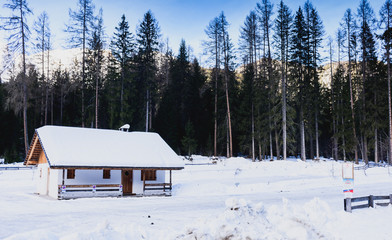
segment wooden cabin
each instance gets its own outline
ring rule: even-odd
[[[122,196],[129,195],[171,195],[172,185],[172,171],[184,169],[184,163],[180,158],[157,133],[143,132],[128,132],[113,130],[52,126],[44,126],[36,130],[29,148],[24,164],[36,166],[37,193],[41,195],[47,195],[57,199],[64,199],[84,197]]]

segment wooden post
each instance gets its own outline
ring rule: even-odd
[[[351,203],[351,198],[347,198],[345,199],[344,200],[344,209],[346,212],[350,212],[350,213],[352,212]]]
[[[374,196],[372,195],[369,196],[369,202],[368,200],[369,207],[370,207],[374,208]]]
[[[145,170],[141,170],[143,173],[143,195],[145,191]]]
[[[170,192],[172,190],[172,170],[170,170]],[[392,196],[392,195],[391,195]],[[391,199],[392,199],[392,198]],[[392,200],[391,200],[392,201]]]
[[[63,169],[62,176],[62,185],[64,185],[65,171],[65,169]]]

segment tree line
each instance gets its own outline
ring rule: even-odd
[[[391,134],[390,57],[392,12],[391,0],[386,0],[377,16],[367,0],[360,0],[356,10],[347,9],[334,36],[326,36],[322,20],[316,8],[309,0],[293,12],[282,0],[275,5],[269,0],[260,0],[245,18],[240,31],[240,40],[235,45],[229,35],[230,24],[223,11],[206,24],[203,46],[208,57],[209,68],[203,68],[196,58],[192,58],[190,48],[183,39],[176,55],[169,46],[168,39],[163,39],[158,21],[151,11],[146,12],[135,31],[131,31],[126,16],[122,15],[114,32],[109,38],[105,32],[102,8],[97,13],[92,0],[78,0],[76,9],[69,9],[69,19],[65,29],[68,39],[69,48],[78,48],[80,53],[71,66],[51,68],[52,39],[48,13],[44,12],[39,15],[30,29],[25,17],[32,13],[26,0],[8,0],[4,6],[10,10],[11,16],[2,16],[1,29],[9,35],[2,71],[7,71],[9,79],[0,83],[0,156],[5,156],[7,161],[18,161],[24,158],[34,129],[46,124],[115,129],[129,122],[132,131],[154,131],[159,133],[177,153],[185,155],[202,154],[212,156],[248,156],[255,161],[270,158],[283,159],[292,156],[308,159],[318,159],[322,156],[346,160],[389,161],[392,147]],[[27,60],[26,47],[40,59],[33,63]],[[327,59],[321,57],[324,50],[329,52]]]

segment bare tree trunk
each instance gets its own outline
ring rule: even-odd
[[[146,97],[147,95],[146,99],[147,97],[146,102],[146,120],[145,127],[145,131],[148,132],[149,130],[148,125],[149,127],[149,104],[150,106],[149,99],[149,91],[147,88]]]
[[[279,140],[279,136],[277,132],[277,131],[276,127],[274,130],[275,132],[274,136],[275,134],[275,138],[276,154],[277,160],[280,160],[280,153]],[[276,126],[276,123],[275,124]]]
[[[271,129],[270,129],[269,133],[270,147],[270,156],[271,160],[274,160],[273,147],[272,131]]]
[[[64,87],[62,83],[62,86],[60,88],[60,125],[62,125],[63,121],[63,109],[64,93]]]
[[[343,154],[343,160],[346,161],[346,150],[345,141],[345,137],[343,133],[342,138]],[[342,123],[343,128],[344,126],[344,120],[343,115],[341,119]]]
[[[287,128],[286,109],[286,101],[287,103],[286,96],[286,89],[285,70],[285,61],[283,61],[283,57],[282,57],[281,70],[281,76],[282,96],[282,131],[283,151],[283,160],[286,160],[287,156]],[[281,51],[282,56],[283,56],[284,52],[285,51]]]
[[[233,153],[232,152],[232,139],[231,122],[231,118],[230,107],[228,91],[228,80],[226,76],[226,98],[227,112],[228,122],[229,140],[229,157],[232,157]],[[226,73],[225,75],[227,75]]]
[[[301,147],[301,159],[302,161],[306,161],[305,141],[305,129],[304,122],[303,111],[303,107],[301,104],[300,111],[300,129]]]
[[[309,137],[310,153],[310,159],[314,159],[314,150],[313,141],[314,143],[313,138],[313,134],[311,133],[309,133]]]
[[[85,51],[86,37],[87,21],[86,17],[87,5],[87,1],[84,1],[83,13],[83,30],[82,49],[82,91],[82,127],[85,127],[85,102],[84,97],[85,79]]]
[[[24,18],[22,5],[23,1],[20,1],[20,15],[21,23],[22,43],[22,47],[23,67],[23,118],[24,132],[24,136],[25,154],[27,155],[29,145],[28,144],[28,135],[27,116],[27,89],[26,68],[26,63],[25,54],[26,56],[25,49],[25,41],[24,22]]]
[[[391,80],[390,61],[390,43],[391,41],[388,37],[388,41],[386,45],[385,43],[386,49],[387,65],[387,69],[388,93],[388,104],[389,124],[389,142],[388,147],[389,145],[388,163],[391,164],[392,162],[392,116],[391,97]],[[389,9],[388,7],[387,22],[387,31],[389,31],[390,27],[390,16]]]
[[[351,46],[349,46],[348,49],[349,60],[348,65],[348,72],[349,80],[348,78],[349,83],[350,93],[350,104],[351,108],[352,124],[353,131],[354,145],[355,163],[358,164],[358,157],[357,142],[357,138],[355,124],[354,106],[353,91],[352,83],[351,70]],[[350,37],[351,38],[350,26],[349,25],[348,32],[349,32],[348,36],[348,40],[349,42],[351,41]]]
[[[251,123],[252,127],[252,160],[254,163],[255,159],[255,141],[254,126],[254,107],[252,102],[252,125]]]
[[[96,81],[96,87],[95,96],[96,94],[95,99],[95,128],[98,128],[98,107],[99,102],[98,98],[99,90],[99,79],[98,74],[97,72]]]
[[[48,37],[48,41],[47,56],[47,74],[45,84],[45,125],[47,124],[47,120],[48,104],[48,93],[49,89],[50,73],[50,37]]]

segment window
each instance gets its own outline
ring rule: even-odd
[[[148,181],[152,181],[156,180],[156,170],[142,170],[141,173],[141,181],[143,181],[143,175],[145,175],[145,180]]]
[[[111,175],[110,174],[110,169],[104,169],[103,172],[103,179],[110,179]]]
[[[67,169],[67,179],[74,179],[75,177],[75,169]]]

